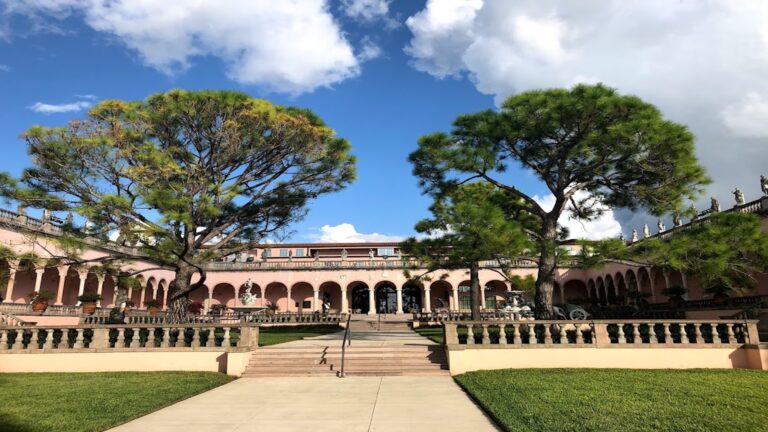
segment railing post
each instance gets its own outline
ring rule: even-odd
[[[757,325],[757,321],[753,320],[754,321],[747,321],[744,327],[746,335],[745,343],[754,344],[759,344],[759,335]]]
[[[97,349],[109,349],[109,328],[93,328],[93,335],[91,343],[91,347]]]
[[[610,346],[611,344],[610,336],[608,330],[608,324],[604,323],[594,323],[594,335],[595,343],[598,348]]]
[[[224,327],[224,334],[222,342],[222,348],[229,349],[231,345],[230,338],[230,328],[228,327]]]
[[[455,345],[459,344],[458,333],[457,328],[457,324],[453,323],[445,323],[444,321],[443,326],[444,334],[444,338],[445,344],[450,345]]]

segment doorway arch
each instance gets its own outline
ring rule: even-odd
[[[376,313],[393,314],[397,312],[397,291],[393,283],[385,282],[376,287],[375,294]]]
[[[351,287],[351,308],[353,313],[361,313],[365,314],[369,312],[370,307],[369,306],[369,289],[367,284],[361,282]]]

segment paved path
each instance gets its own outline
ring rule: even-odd
[[[496,427],[454,382],[451,377],[398,377],[296,378],[244,378],[160,410],[114,429],[121,432],[134,431],[146,432],[165,431],[214,431],[218,432],[241,431],[290,431],[313,432],[338,431],[350,432],[365,431],[407,431],[474,432],[497,431]]]

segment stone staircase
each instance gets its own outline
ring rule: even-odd
[[[368,327],[368,321],[352,321],[352,344],[346,348],[345,361],[345,375],[358,376],[436,375],[449,376],[447,359],[444,347],[418,335],[410,329],[407,323],[388,322],[388,330],[379,330]],[[334,376],[340,371],[341,365],[343,332],[269,347],[260,348],[253,353],[242,377],[297,376]]]

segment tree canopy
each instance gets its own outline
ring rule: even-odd
[[[401,248],[404,252],[419,259],[421,274],[416,278],[423,278],[443,270],[458,269],[462,270],[469,269],[471,290],[473,319],[479,319],[479,308],[482,301],[482,294],[477,271],[482,268],[491,268],[501,273],[504,278],[509,279],[509,262],[531,246],[523,230],[523,225],[503,208],[510,203],[506,193],[486,183],[477,182],[462,185],[452,189],[448,194],[441,195],[430,207],[432,218],[418,222],[415,228],[418,233],[423,234],[423,238],[410,238],[402,243]],[[495,260],[493,265],[483,264],[487,260]]]
[[[421,137],[418,149],[409,156],[424,191],[437,196],[447,193],[459,184],[477,180],[489,183],[504,191],[521,205],[526,213],[538,220],[539,229],[528,233],[538,246],[539,273],[537,279],[536,303],[539,316],[550,316],[558,247],[563,238],[563,230],[558,225],[558,218],[567,211],[576,220],[590,221],[609,208],[643,209],[655,215],[682,209],[686,201],[697,197],[708,180],[694,153],[694,138],[685,126],[666,120],[658,109],[635,96],[621,95],[614,89],[599,85],[577,85],[570,89],[535,90],[512,96],[504,102],[500,111],[490,110],[458,117],[450,134],[436,133]],[[553,208],[545,209],[529,194],[518,188],[507,172],[511,164],[533,174],[554,198]]]
[[[338,137],[317,115],[306,109],[278,106],[236,91],[173,91],[152,95],[144,101],[107,100],[96,105],[85,118],[71,121],[67,126],[53,128],[34,126],[24,134],[34,166],[26,168],[18,181],[5,176],[5,195],[31,207],[73,211],[89,221],[88,234],[106,241],[109,233],[120,232],[120,240],[137,247],[142,256],[177,270],[170,301],[172,308],[182,314],[189,293],[204,283],[206,262],[246,250],[267,236],[275,235],[305,215],[307,202],[315,197],[342,189],[355,178],[355,161],[347,141]],[[190,281],[195,273],[201,275],[193,285]]]

